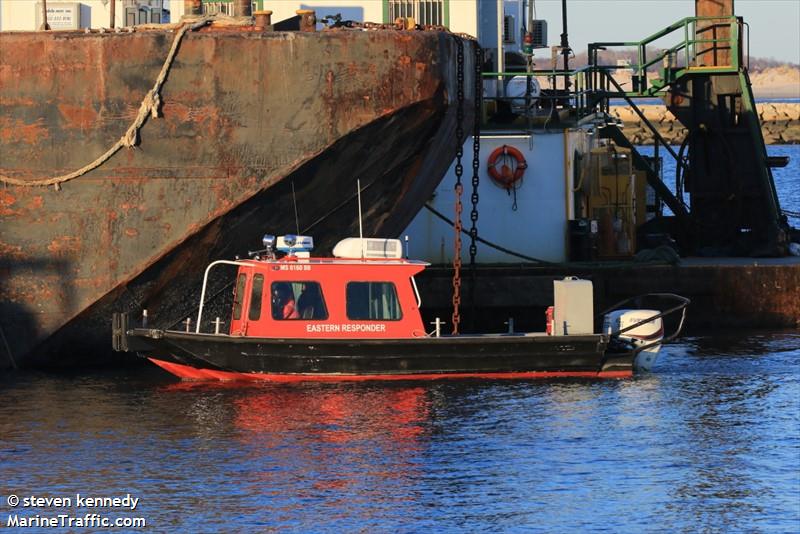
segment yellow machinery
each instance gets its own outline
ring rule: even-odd
[[[588,171],[588,183],[584,190],[587,195],[587,214],[590,219],[598,221],[598,242],[597,253],[599,259],[632,257],[636,250],[636,227],[645,221],[645,180],[634,172],[630,149],[609,145],[591,150]]]

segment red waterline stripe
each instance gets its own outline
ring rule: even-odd
[[[515,372],[457,373],[403,374],[387,375],[334,375],[241,373],[197,368],[165,361],[149,358],[154,363],[169,372],[185,380],[263,381],[287,383],[311,381],[318,382],[361,381],[377,381],[459,379],[470,378],[503,379],[550,378],[572,377],[589,378],[628,378],[632,376],[632,371],[541,371]]]

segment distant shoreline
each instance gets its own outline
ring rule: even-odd
[[[765,98],[774,99],[800,99],[800,66],[785,65],[778,67],[772,67],[750,72],[750,78],[754,94],[757,99]]]
[[[800,66],[789,65],[770,67],[759,70],[749,71],[749,75],[754,95],[756,99],[800,101]],[[615,80],[625,89],[632,87],[630,71],[623,71],[615,74]],[[648,73],[648,80],[656,78],[656,73]]]
[[[800,102],[783,103],[779,102],[765,102],[755,104],[766,144],[800,144]],[[656,104],[647,104],[638,106],[648,121],[655,126],[661,136],[671,144],[680,144],[689,132],[668,110],[664,105]],[[623,121],[623,133],[635,144],[643,145],[652,144],[652,135],[649,129],[631,107],[626,105],[611,106],[610,113]]]

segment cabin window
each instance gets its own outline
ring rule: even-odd
[[[244,291],[247,278],[246,274],[242,273],[238,277],[234,294],[233,311],[233,320],[241,320]]]
[[[328,314],[319,282],[303,281],[286,282],[272,282],[271,287],[271,311],[273,319],[280,320],[292,320],[296,319],[311,320],[324,320],[328,318]]]
[[[347,317],[352,320],[400,320],[402,315],[394,283],[389,282],[349,282],[346,288],[346,299]]]
[[[262,274],[256,274],[253,279],[248,319],[252,321],[260,320],[262,304],[262,297],[264,278]]]

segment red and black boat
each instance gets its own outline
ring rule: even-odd
[[[554,304],[547,332],[447,336],[425,330],[420,313],[421,302],[414,277],[429,264],[403,258],[400,240],[347,238],[337,244],[332,258],[311,258],[312,238],[304,236],[265,237],[263,249],[246,260],[216,261],[207,267],[194,331],[187,320],[185,331],[130,327],[128,314],[114,314],[113,345],[117,351],[135,351],[179,378],[194,380],[263,380],[285,382],[312,380],[394,380],[451,378],[628,377],[638,368],[651,369],[661,344],[679,335],[689,300],[669,293],[655,296],[674,301],[667,310],[633,310],[616,308],[605,313],[602,333],[595,333],[591,281],[568,279],[554,282]],[[203,316],[210,272],[222,264],[236,267],[229,333],[216,333],[200,331],[209,321]],[[673,333],[665,338],[662,317],[679,311],[683,314]]]

